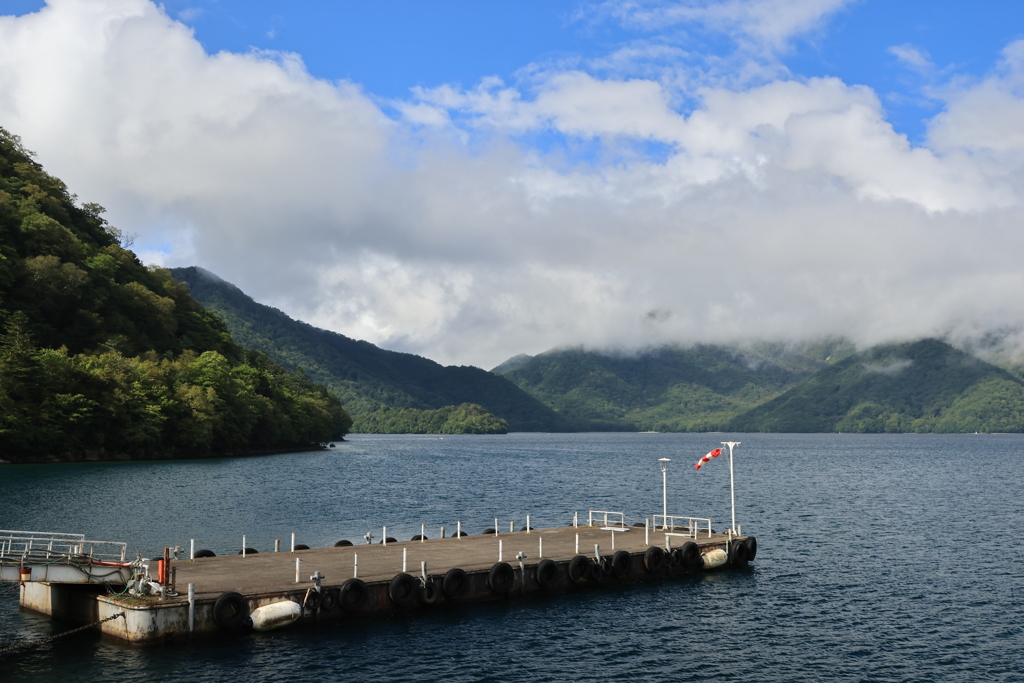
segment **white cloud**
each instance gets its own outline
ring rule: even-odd
[[[357,84],[313,79],[298,56],[278,53],[206,54],[188,29],[145,0],[56,0],[34,15],[0,18],[0,124],[21,135],[43,164],[83,199],[107,205],[113,223],[140,234],[140,252],[165,264],[201,264],[260,299],[318,325],[439,360],[489,367],[520,352],[535,353],[560,344],[636,346],[677,339],[717,341],[757,337],[789,338],[841,333],[865,342],[1021,324],[1021,157],[1024,135],[1020,87],[1024,47],[1013,43],[990,79],[947,92],[948,109],[932,123],[928,147],[913,147],[889,125],[875,92],[831,78],[760,77],[730,81],[703,77],[682,50],[635,44],[602,60],[526,66],[512,84],[492,77],[467,90],[445,85],[417,90],[409,100],[386,103],[399,117],[392,121]],[[719,4],[616,3],[631,21],[713,23],[775,47],[818,25],[840,2],[728,2]],[[531,148],[531,136],[554,136],[557,145]],[[596,151],[573,158],[574,144]]]
[[[760,48],[775,51],[785,49],[791,39],[820,27],[825,18],[850,4],[851,0],[686,0],[681,2],[672,0],[608,0],[604,5],[605,10],[623,22],[652,30],[658,30],[680,25],[694,24],[734,36],[739,40]]]
[[[896,57],[901,62],[913,68],[920,70],[927,70],[934,66],[925,52],[907,42],[906,44],[891,46],[887,51]]]
[[[938,150],[966,150],[1004,164],[1008,157],[1015,165],[1024,160],[1024,48],[1024,40],[1012,42],[1004,50],[1002,59],[997,70],[979,83],[950,88],[944,93],[948,103],[947,109],[932,120],[929,132],[929,143]]]

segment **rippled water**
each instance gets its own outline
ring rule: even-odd
[[[760,541],[757,562],[742,570],[489,605],[448,607],[401,617],[373,619],[222,640],[142,649],[79,634],[0,660],[0,680],[218,681],[222,680],[541,681],[634,679],[685,681],[1024,681],[1024,587],[1022,565],[1024,437],[1015,435],[887,436],[744,434],[736,454],[737,521]],[[528,513],[538,526],[565,525],[575,510],[616,509],[641,518],[660,511],[661,478],[656,459],[669,456],[669,512],[713,518],[717,529],[729,525],[728,463],[722,457],[695,473],[693,463],[726,435],[637,434],[513,435],[489,437],[358,436],[328,452],[211,461],[7,467],[0,470],[4,499],[0,512],[1,528],[69,531],[127,543],[146,554],[190,539],[219,553],[236,552],[245,533],[251,546],[270,551],[274,537],[320,547],[388,525],[390,534],[405,540],[426,524],[429,536],[461,519],[467,532],[478,533],[498,519],[522,525]],[[0,645],[59,632],[66,628],[17,608],[16,593],[0,596]]]

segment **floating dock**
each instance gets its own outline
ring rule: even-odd
[[[469,603],[514,599],[538,593],[577,591],[618,583],[657,580],[688,573],[743,566],[756,557],[757,545],[755,537],[714,533],[709,520],[660,516],[662,523],[628,526],[623,513],[590,512],[588,524],[503,533],[335,547],[175,559],[165,550],[166,561],[124,561],[124,544],[114,544],[121,558],[97,559],[83,537],[72,537],[65,552],[55,552],[52,538],[48,549],[21,550],[13,531],[1,549],[0,579],[21,582],[20,606],[68,623],[97,625],[104,635],[129,643],[148,644],[268,629],[297,623],[354,619],[405,611],[434,609],[449,603]]]

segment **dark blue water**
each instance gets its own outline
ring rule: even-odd
[[[1024,504],[1024,435],[880,436],[747,434],[736,451],[737,521],[760,541],[757,562],[743,570],[501,604],[445,608],[406,617],[366,620],[217,641],[138,649],[81,633],[0,661],[0,681],[218,681],[222,680],[499,681],[617,680],[706,681],[1024,681]],[[389,534],[405,540],[426,524],[429,537],[460,519],[469,533],[478,533],[498,519],[522,525],[528,513],[538,526],[565,525],[575,510],[611,509],[642,518],[661,511],[661,474],[656,459],[669,456],[669,512],[713,518],[716,530],[729,526],[728,462],[723,456],[695,473],[693,463],[726,435],[619,434],[513,435],[489,437],[358,436],[328,452],[199,462],[29,466],[0,468],[0,528],[65,531],[126,542],[146,555],[189,540],[220,553],[236,552],[245,533],[251,546],[271,551],[275,537],[319,547],[389,526]],[[59,632],[65,628],[18,609],[15,594],[0,596],[0,644]]]

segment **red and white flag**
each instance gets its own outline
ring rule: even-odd
[[[695,465],[695,469],[699,470],[704,463],[709,462],[713,458],[718,457],[722,452],[722,448],[715,448],[702,457]]]

